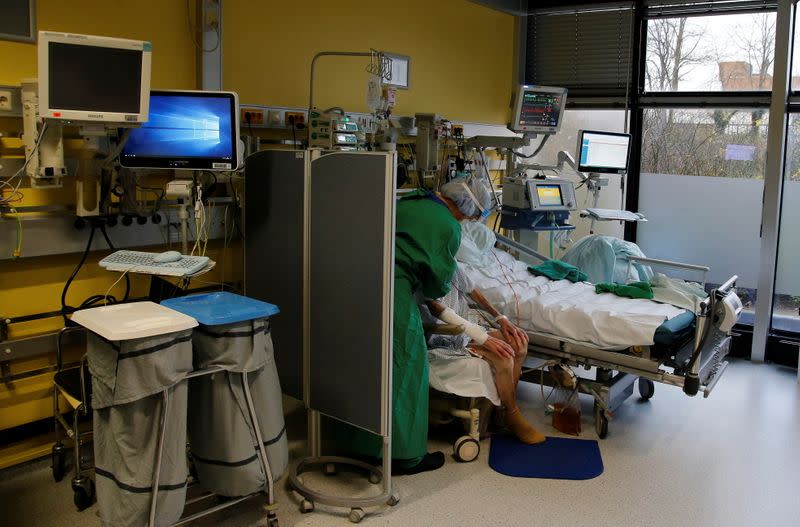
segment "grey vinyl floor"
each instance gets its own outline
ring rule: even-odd
[[[679,389],[657,385],[654,399],[645,403],[632,396],[615,414],[608,438],[599,443],[606,471],[600,476],[587,482],[512,478],[495,473],[487,464],[490,440],[483,441],[480,458],[471,464],[458,463],[450,457],[441,471],[393,479],[402,501],[395,507],[377,508],[362,521],[363,525],[434,526],[524,525],[649,526],[749,526],[800,525],[800,387],[795,370],[735,360],[708,399],[686,397]],[[57,484],[52,481],[47,459],[0,471],[0,526],[99,526],[95,507],[79,513],[74,509],[68,478]],[[299,514],[297,497],[287,492],[285,476],[278,484],[279,518],[282,526],[349,525],[345,512],[318,505],[314,514]],[[194,525],[235,527],[266,525],[258,498],[199,521]],[[343,474],[335,479],[308,474],[306,482],[326,491],[365,495],[376,490],[361,479]],[[543,414],[539,386],[521,384],[518,395],[524,413],[549,435],[556,435]],[[288,412],[292,456],[302,456],[305,448],[302,411],[296,407]],[[583,438],[595,439],[591,416],[591,400],[583,400]],[[430,448],[450,451],[450,445],[443,437],[430,440]]]

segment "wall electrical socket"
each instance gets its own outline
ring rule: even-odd
[[[295,126],[299,124],[305,124],[305,120],[306,116],[305,112],[298,112],[288,111],[284,113],[284,120],[287,126],[291,126],[292,121]]]
[[[253,126],[265,126],[265,113],[263,109],[259,108],[241,106],[240,109],[240,124],[243,126],[248,126],[248,113],[249,115],[249,124]]]
[[[0,90],[0,110],[9,112],[13,111],[13,105],[12,92],[9,90]]]
[[[240,104],[240,124],[243,129],[247,128],[248,124],[245,114],[250,113],[250,125],[254,128],[291,129],[289,119],[291,116],[296,124],[305,124],[307,117],[307,110],[291,107],[269,106],[250,104]]]
[[[219,27],[219,10],[220,6],[218,0],[205,0],[202,8],[203,16],[203,31],[212,31]]]

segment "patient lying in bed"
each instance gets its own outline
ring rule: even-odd
[[[483,224],[472,222],[462,224],[462,244],[457,256],[459,267],[499,310],[527,332],[549,335],[559,339],[611,350],[653,345],[655,332],[664,322],[684,313],[684,309],[650,300],[621,298],[609,293],[596,293],[593,285],[585,282],[573,283],[566,280],[554,280],[541,276],[533,276],[528,270],[528,264],[515,259],[509,253],[494,248],[495,240],[494,233]]]
[[[434,388],[467,396],[486,396],[496,404],[498,398],[506,412],[505,417],[506,425],[523,443],[534,444],[544,441],[545,437],[528,423],[522,415],[516,403],[516,388],[521,375],[523,362],[527,354],[528,338],[526,333],[509,322],[508,318],[498,312],[473,285],[463,271],[457,270],[453,279],[450,293],[438,301],[430,300],[420,307],[424,324],[434,324],[440,321],[462,326],[467,330],[463,333],[455,335],[432,334],[428,339],[429,355],[431,360],[430,381]],[[469,305],[470,298],[495,319],[501,329],[497,331],[485,331],[480,323],[487,324]],[[494,387],[486,377],[488,372],[483,361],[491,365]],[[491,388],[497,388],[493,394]]]

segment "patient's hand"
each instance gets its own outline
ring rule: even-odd
[[[506,358],[513,359],[515,355],[514,349],[506,342],[496,337],[490,335],[487,340],[483,345],[488,351],[502,358]]]
[[[501,332],[505,340],[519,349],[525,349],[528,344],[528,336],[526,332],[514,325],[506,318],[502,318],[499,322]]]

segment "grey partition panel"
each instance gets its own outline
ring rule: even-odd
[[[262,151],[248,157],[245,164],[245,293],[250,297],[276,304],[282,312],[271,319],[276,362],[283,393],[299,399],[303,399],[303,292],[305,160],[308,153],[301,151]]]
[[[309,408],[381,435],[386,435],[386,411],[390,371],[394,217],[394,174],[391,154],[337,153],[324,155],[311,163],[309,217],[309,393]]]

